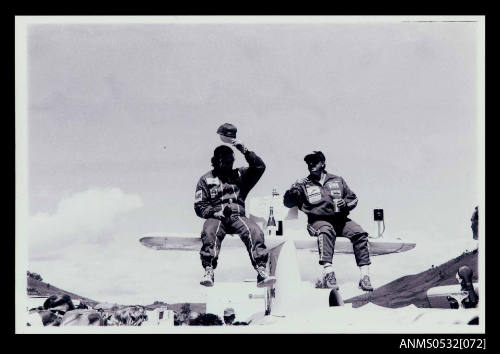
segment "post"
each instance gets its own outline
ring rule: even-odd
[[[287,239],[283,244],[270,254],[274,263],[275,269],[274,275],[275,275],[277,279],[274,286],[275,290],[275,297],[272,301],[271,316],[277,316],[284,317],[288,313],[293,312],[293,306],[298,303],[301,284],[301,279],[298,264],[295,244],[293,239]]]

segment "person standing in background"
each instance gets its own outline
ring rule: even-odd
[[[473,239],[478,240],[478,206],[476,206],[471,219],[471,227],[473,234]]]

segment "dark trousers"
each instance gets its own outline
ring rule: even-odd
[[[322,264],[332,262],[334,251],[335,241],[338,236],[349,238],[352,243],[356,262],[358,266],[368,265],[371,264],[369,255],[368,244],[368,234],[356,223],[348,218],[344,218],[340,220],[327,219],[329,220],[317,220],[309,222],[313,229],[317,230],[319,234],[318,236],[319,263]],[[311,236],[316,236],[311,233],[310,231]]]
[[[203,268],[211,266],[215,269],[217,266],[218,257],[222,242],[227,233],[234,234],[238,234],[245,245],[247,250],[253,267],[265,266],[268,258],[264,241],[264,234],[258,225],[247,217],[234,215],[229,218],[227,218],[222,221],[214,218],[210,218],[205,221],[201,235],[202,245],[200,252],[201,261]]]

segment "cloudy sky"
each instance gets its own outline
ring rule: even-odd
[[[464,243],[470,239],[470,216],[483,195],[481,126],[480,65],[481,26],[476,22],[409,22],[394,18],[376,22],[364,19],[323,22],[312,20],[296,23],[292,20],[273,23],[238,23],[234,20],[186,23],[166,18],[159,23],[105,23],[72,23],[59,19],[53,23],[30,23],[26,28],[26,91],[16,97],[26,103],[24,140],[15,142],[24,148],[27,203],[28,231],[20,236],[29,246],[28,267],[55,285],[98,300],[122,302],[143,302],[198,293],[201,270],[198,254],[186,252],[161,253],[144,248],[137,242],[141,234],[159,231],[199,233],[203,222],[193,211],[194,190],[199,177],[209,170],[213,149],[221,143],[215,129],[226,121],[238,126],[238,137],[267,162],[266,172],[249,197],[269,195],[274,187],[282,194],[293,181],[308,174],[302,157],[311,150],[323,150],[329,172],[342,175],[361,200],[351,217],[372,233],[372,209],[383,208],[386,216],[386,235],[412,240],[418,244],[405,267],[373,278],[378,284],[456,256]],[[228,252],[221,269],[241,263],[241,255]],[[388,265],[402,263],[393,256],[385,258]],[[237,153],[236,166],[246,163]],[[374,268],[384,269],[380,256]]]

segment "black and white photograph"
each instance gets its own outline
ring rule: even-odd
[[[15,16],[15,193],[16,333],[294,333],[333,334],[402,333],[485,334],[485,326],[485,168],[485,16],[401,16],[107,16]]]

